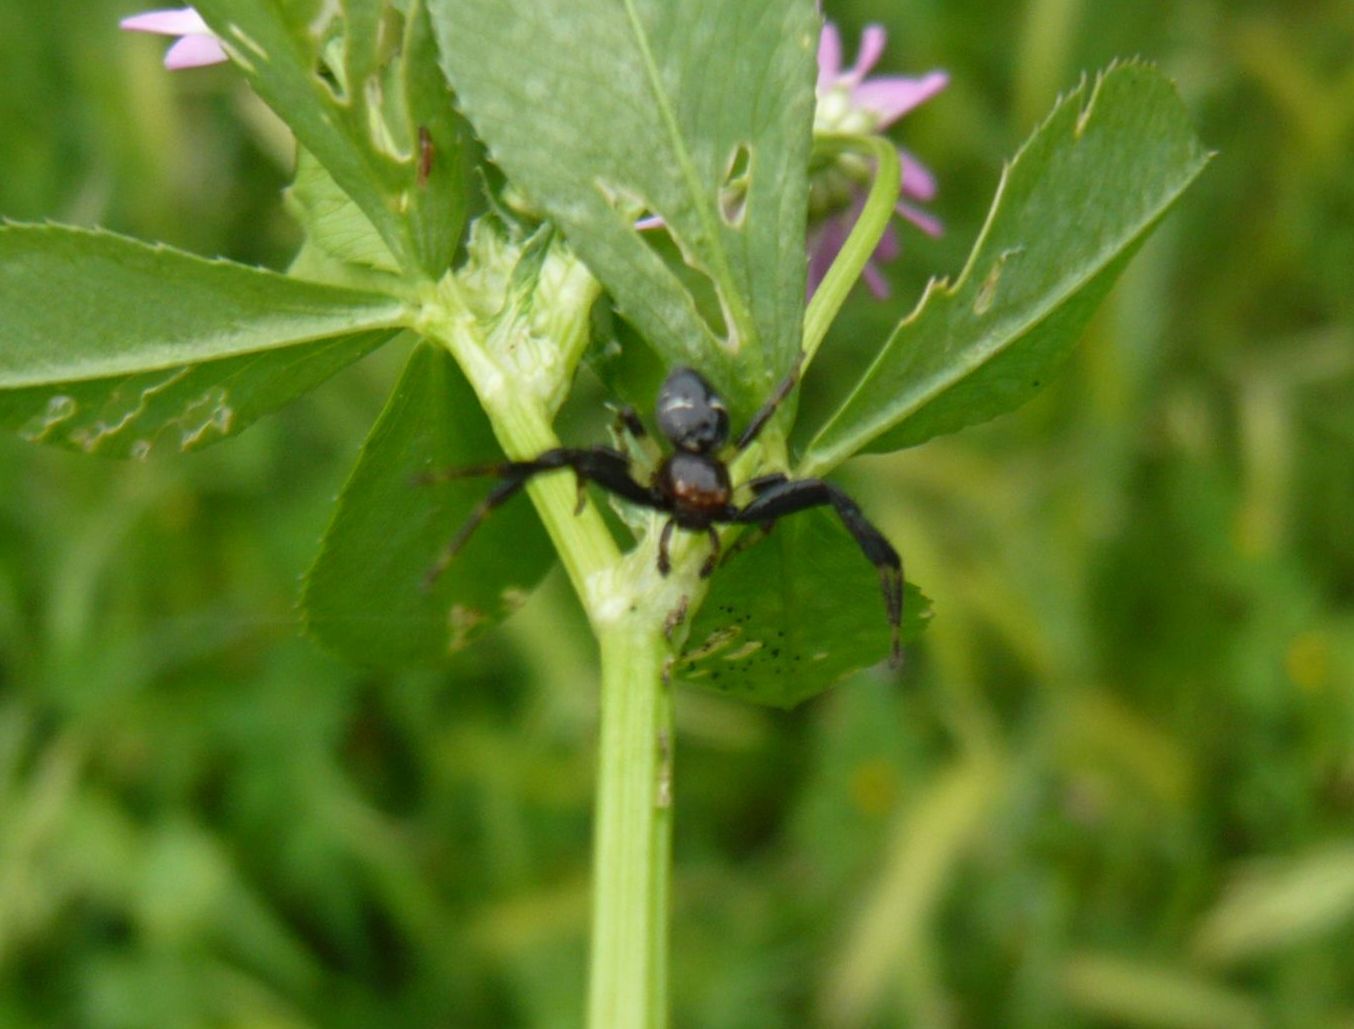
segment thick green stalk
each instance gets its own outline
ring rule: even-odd
[[[594,1029],[649,1029],[666,1025],[666,952],[671,802],[669,775],[672,748],[668,691],[661,680],[666,651],[661,635],[639,612],[601,635],[603,673],[597,803],[594,828],[593,899],[587,1024]]]
[[[661,632],[665,613],[638,589],[635,578],[621,573],[621,560],[597,511],[590,505],[575,515],[576,491],[571,477],[553,476],[535,480],[529,490],[587,609],[599,641],[602,676],[598,767],[594,812],[593,891],[587,1024],[594,1029],[654,1029],[666,1025],[666,979],[670,865],[671,773],[673,746],[670,690],[662,681],[668,650]],[[527,412],[504,412],[501,432],[513,456],[529,456],[559,444],[552,433]]]
[[[595,809],[591,948],[587,1024],[594,1029],[659,1029],[667,1023],[666,979],[671,823],[672,709],[664,669],[670,653],[663,634],[667,613],[679,604],[684,575],[658,579],[651,552],[622,557],[597,509],[589,503],[576,513],[577,492],[571,475],[547,475],[532,479],[527,490],[585,607],[600,646],[602,672],[598,777]],[[418,328],[448,345],[488,412],[498,438],[509,458],[524,459],[560,445],[538,398],[515,386],[512,374],[497,363],[449,284],[438,302],[428,306]]]

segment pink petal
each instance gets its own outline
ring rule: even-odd
[[[826,21],[821,31],[817,58],[818,64],[818,74],[817,89],[820,93],[825,92],[834,85],[840,73],[841,65],[841,42],[840,35],[834,23]]]
[[[891,292],[890,285],[879,268],[870,260],[862,271],[862,278],[876,298],[881,300],[889,298]]]
[[[887,126],[943,89],[948,84],[949,75],[942,71],[935,71],[919,78],[899,76],[880,76],[860,84],[853,90],[853,101],[859,106],[864,107],[876,113],[880,120],[880,129]]]
[[[897,230],[893,224],[889,222],[886,226],[872,255],[872,260],[887,263],[896,259],[901,251],[901,244]]]
[[[634,225],[635,230],[644,231],[665,227],[664,219],[658,215],[651,215],[637,220]]]
[[[847,233],[847,214],[841,213],[827,218],[818,228],[809,243],[808,282],[808,293],[810,297],[824,278],[832,263],[844,243]]]
[[[215,37],[210,35],[187,35],[175,42],[166,53],[163,65],[170,70],[178,70],[226,62],[228,57]]]
[[[933,237],[940,237],[943,233],[943,223],[927,212],[900,201],[895,208],[895,212],[900,216],[911,222],[924,232]]]
[[[902,168],[902,192],[914,198],[925,201],[933,200],[937,192],[937,183],[933,174],[919,161],[908,152],[900,148],[898,152]]]
[[[120,28],[126,30],[178,36],[197,34],[211,35],[211,30],[196,11],[190,7],[185,8],[148,11],[122,19],[119,23]]]
[[[861,44],[856,63],[843,79],[853,86],[858,86],[878,61],[885,46],[887,35],[886,30],[880,24],[869,24],[863,31]]]

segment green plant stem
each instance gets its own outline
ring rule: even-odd
[[[672,699],[663,674],[669,651],[662,629],[681,576],[656,583],[649,552],[623,558],[596,508],[589,502],[578,512],[575,482],[567,474],[534,477],[526,488],[585,608],[599,642],[602,674],[598,772],[595,809],[591,943],[587,1024],[594,1029],[657,1029],[667,1024],[666,994],[671,822]],[[511,459],[526,459],[560,445],[538,400],[523,395],[485,348],[473,322],[458,311],[453,290],[445,306],[425,313],[419,329],[443,341],[452,351],[489,414],[500,444]]]
[[[654,1029],[666,1025],[666,984],[671,836],[671,766],[673,749],[671,691],[663,682],[663,667],[669,653],[661,632],[663,613],[630,584],[636,580],[620,573],[621,561],[609,533],[592,505],[575,515],[576,489],[568,476],[550,476],[532,481],[531,496],[588,611],[599,640],[602,675],[598,766],[594,818],[593,887],[587,1024],[594,1029]],[[527,411],[505,412],[501,431],[514,456],[528,457],[558,444],[552,433]]]
[[[597,804],[594,830],[593,899],[587,1024],[594,1029],[648,1029],[666,1024],[666,953],[671,811],[665,768],[671,759],[670,696],[660,679],[667,650],[660,635],[635,618],[619,624],[600,638],[603,670]]]
[[[881,136],[828,136],[815,139],[815,149],[829,154],[846,150],[863,152],[875,160],[875,174],[864,205],[847,239],[811,299],[805,312],[803,338],[804,362],[800,372],[807,369],[832,322],[885,232],[899,198],[901,187],[901,164],[893,143]]]

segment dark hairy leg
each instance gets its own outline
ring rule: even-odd
[[[866,556],[878,571],[891,632],[890,664],[896,667],[901,663],[900,629],[902,612],[904,576],[900,557],[891,544],[865,516],[857,504],[844,492],[830,483],[817,479],[786,480],[768,485],[748,504],[737,512],[735,520],[741,523],[763,523],[817,506],[831,506]]]
[[[719,561],[721,550],[719,534],[712,524],[705,529],[711,546],[711,551],[702,565],[699,573],[701,578],[708,578],[713,572]]]
[[[430,586],[443,573],[477,528],[491,513],[522,489],[534,475],[560,470],[572,470],[579,483],[581,501],[583,484],[590,481],[635,504],[660,509],[663,505],[650,488],[636,481],[631,474],[629,459],[618,451],[601,446],[588,448],[558,448],[546,451],[530,461],[510,461],[428,472],[418,477],[417,481],[424,483],[444,482],[469,477],[496,477],[501,480],[476,507],[445,548],[425,577],[425,586]]]
[[[669,551],[670,542],[673,532],[676,527],[675,519],[669,518],[664,524],[659,536],[657,566],[661,575],[666,576],[671,572],[671,566]]]
[[[788,396],[798,381],[800,369],[805,358],[802,350],[797,356],[788,374],[762,407],[754,416],[737,439],[735,443],[735,450],[740,452],[752,443],[776,412],[781,404]]]
[[[628,434],[639,441],[647,437],[647,432],[635,408],[627,404],[615,408],[616,419],[614,427],[617,435]]]

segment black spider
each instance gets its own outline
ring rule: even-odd
[[[579,483],[581,509],[583,484],[588,480],[634,504],[669,513],[659,538],[658,569],[665,576],[670,570],[669,543],[674,528],[706,532],[712,549],[700,571],[702,578],[712,574],[721,552],[717,524],[750,523],[769,529],[777,518],[817,506],[830,505],[879,573],[892,636],[891,663],[896,666],[901,657],[899,636],[903,593],[903,574],[900,558],[893,546],[866,518],[855,502],[834,484],[818,479],[791,479],[779,473],[760,476],[746,483],[754,497],[742,507],[736,504],[726,461],[718,455],[728,441],[729,421],[726,405],[702,375],[690,368],[677,368],[668,375],[660,390],[656,406],[657,427],[676,449],[662,460],[647,486],[632,477],[629,456],[609,446],[550,449],[532,460],[503,462],[450,470],[427,477],[441,480],[471,476],[496,476],[502,480],[475,509],[428,573],[428,582],[435,580],[447,567],[477,526],[496,508],[518,492],[535,474],[571,468]],[[734,442],[734,452],[741,452],[755,439],[796,383],[798,364]],[[637,438],[645,435],[643,426],[631,408],[621,411],[622,425]]]

